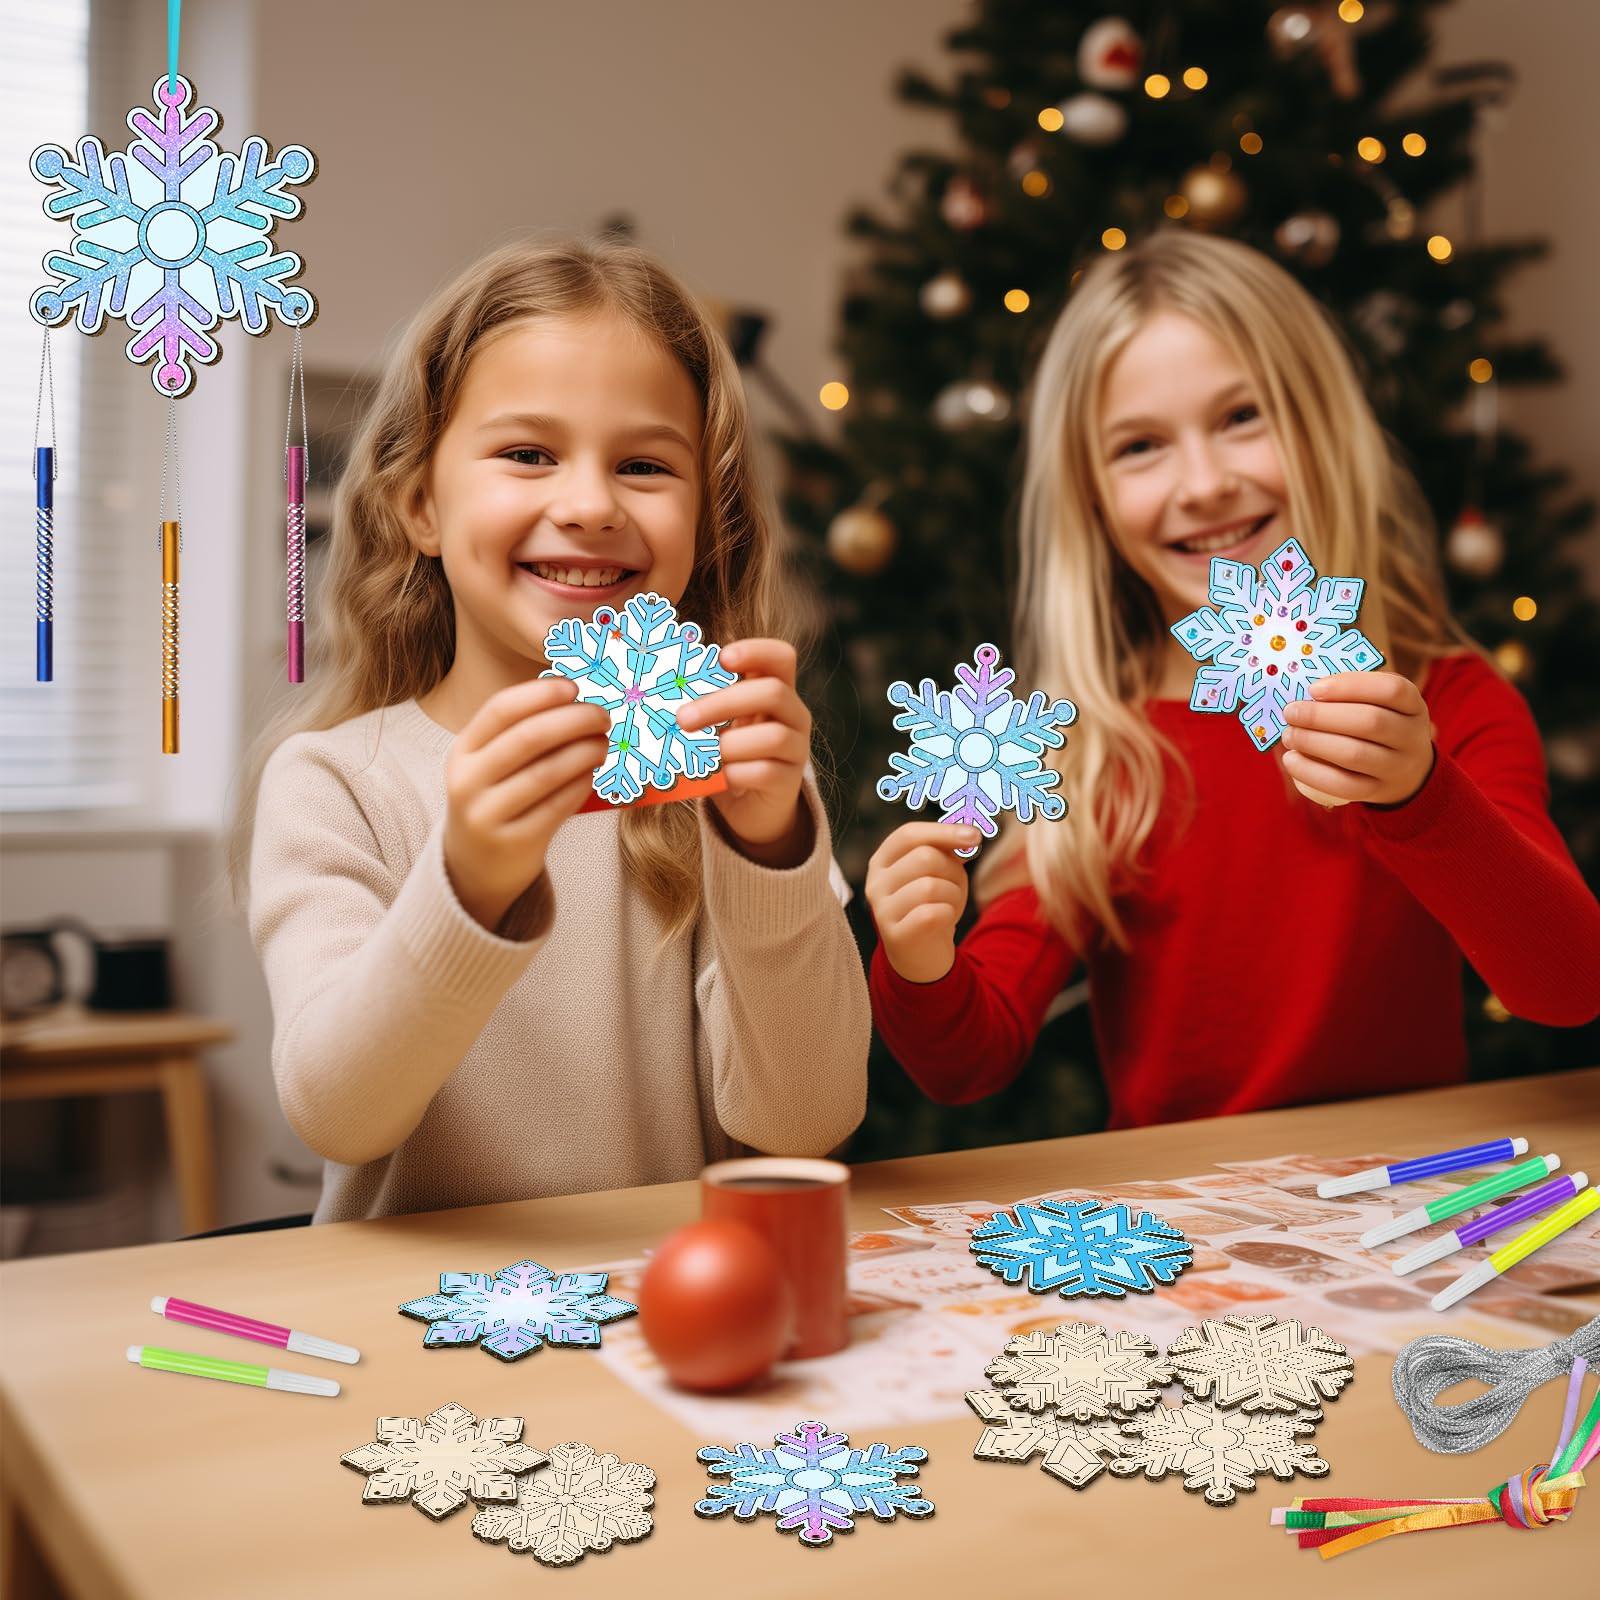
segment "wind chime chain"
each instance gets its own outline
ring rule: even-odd
[[[308,419],[305,394],[302,331],[297,325],[293,330],[289,390],[289,403],[286,415],[285,446],[285,473],[287,477],[287,463],[292,434],[292,421],[295,405],[297,382],[299,402],[302,418],[302,447],[309,476],[309,452]]]
[[[181,475],[178,448],[176,408],[176,397],[169,397],[165,445],[163,455],[160,501],[160,520],[167,520],[169,481],[173,509],[171,519],[179,524],[179,550],[182,551]],[[160,534],[158,529],[157,547],[160,547]]]
[[[49,434],[48,445],[54,452],[57,436],[56,429],[53,369],[49,332],[46,328],[43,337],[41,359],[36,405],[34,440],[34,451],[38,450],[41,421],[44,414],[48,395]],[[58,464],[52,456],[52,479],[58,474]]]
[[[1500,1435],[1515,1419],[1529,1393],[1541,1385],[1569,1373],[1578,1357],[1593,1365],[1600,1364],[1600,1317],[1596,1317],[1569,1337],[1541,1347],[1507,1351],[1490,1349],[1459,1336],[1426,1334],[1402,1348],[1393,1365],[1393,1388],[1396,1400],[1409,1419],[1418,1442],[1435,1453],[1464,1453],[1476,1450]],[[1439,1406],[1437,1396],[1455,1384],[1470,1379],[1488,1385],[1486,1391],[1458,1404]]]

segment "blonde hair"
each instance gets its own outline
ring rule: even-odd
[[[577,242],[512,244],[483,257],[435,297],[415,318],[391,358],[357,435],[336,495],[327,568],[318,594],[306,686],[270,721],[247,756],[230,844],[230,875],[236,897],[244,895],[255,806],[266,760],[294,732],[330,728],[358,715],[424,695],[451,667],[455,646],[454,602],[439,559],[420,552],[408,537],[406,511],[414,504],[434,449],[452,414],[474,351],[495,332],[525,318],[607,314],[627,319],[680,362],[695,384],[702,407],[702,493],[692,573],[679,605],[711,638],[798,637],[804,617],[781,579],[776,520],[757,468],[745,397],[732,355],[701,304],[656,259],[631,245]],[[686,930],[699,911],[699,830],[690,806],[667,804],[625,811],[620,816],[622,858],[629,874],[662,913],[670,936]]]
[[[1110,364],[1157,311],[1181,313],[1208,329],[1249,374],[1279,452],[1288,492],[1288,524],[1319,571],[1368,576],[1360,626],[1396,669],[1411,675],[1433,658],[1470,646],[1448,611],[1437,560],[1434,524],[1420,487],[1370,409],[1350,354],[1332,320],[1288,272],[1245,244],[1165,227],[1123,252],[1104,255],[1087,269],[1049,337],[1032,386],[1020,521],[1020,562],[1016,652],[1021,682],[1073,700],[1080,710],[1065,749],[1049,755],[1070,813],[1061,826],[1008,829],[978,878],[983,894],[1031,880],[1051,921],[1075,944],[1095,922],[1105,938],[1127,945],[1115,898],[1131,881],[1162,807],[1166,762],[1183,771],[1176,752],[1149,722],[1142,703],[1155,693],[1169,635],[1154,593],[1124,560],[1100,508],[1110,504],[1100,433],[1100,399]]]

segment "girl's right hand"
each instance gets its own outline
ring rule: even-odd
[[[578,686],[567,679],[541,678],[517,684],[493,694],[457,737],[446,765],[447,810],[443,841],[446,869],[463,908],[492,932],[515,901],[540,877],[549,843],[560,824],[579,810],[591,790],[593,772],[606,757],[610,714],[601,706],[577,702]]]
[[[898,975],[911,982],[932,983],[944,977],[954,964],[954,931],[968,900],[968,880],[964,862],[952,853],[958,848],[969,848],[981,842],[981,833],[971,826],[940,823],[911,822],[898,828],[886,838],[870,860],[865,890],[888,961]]]

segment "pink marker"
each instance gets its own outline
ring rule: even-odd
[[[152,1311],[168,1319],[259,1342],[278,1346],[296,1353],[352,1364],[359,1362],[360,1352],[356,1349],[282,1326],[265,1322],[173,1297],[153,1297],[150,1303]]]

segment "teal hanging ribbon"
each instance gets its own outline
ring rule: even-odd
[[[176,95],[176,83],[181,27],[181,10],[182,0],[168,0],[167,7],[168,69],[168,94]]]

